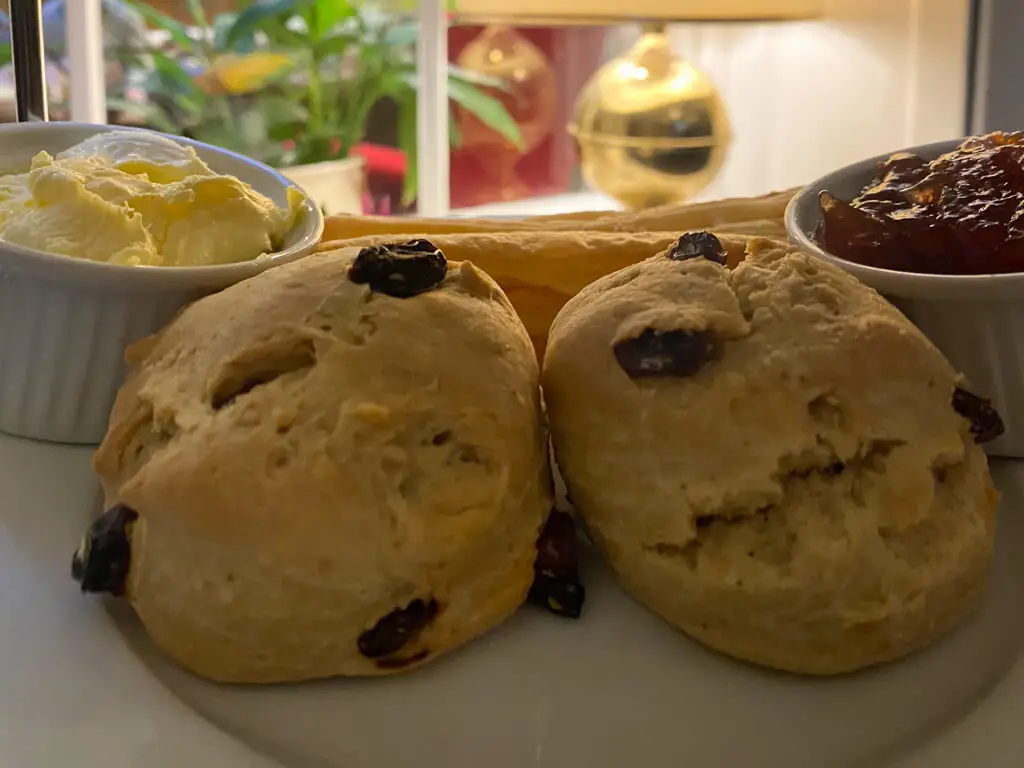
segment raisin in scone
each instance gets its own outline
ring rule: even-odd
[[[128,354],[134,369],[116,401],[107,437],[94,458],[109,510],[92,528],[74,562],[75,573],[85,590],[124,593],[155,642],[186,668],[218,682],[277,682],[346,675],[381,675],[430,661],[500,623],[522,603],[533,581],[537,540],[553,501],[540,404],[538,364],[524,328],[496,283],[469,263],[450,263],[425,240],[407,244],[321,254],[267,272],[190,306],[161,333],[133,347]]]
[[[842,673],[902,656],[931,642],[967,616],[982,595],[993,545],[997,499],[980,443],[1002,431],[997,414],[970,393],[942,354],[890,304],[838,268],[786,248],[754,242],[747,259],[732,271],[725,268],[722,250],[713,234],[694,233],[664,254],[601,279],[568,302],[553,324],[541,377],[556,458],[573,502],[620,579],[632,594],[671,624],[717,651],[770,667],[811,674]]]

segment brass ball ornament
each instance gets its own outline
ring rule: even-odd
[[[673,51],[663,23],[644,24],[642,37],[626,55],[609,61],[597,71],[578,96],[574,119],[568,128],[578,144],[583,179],[633,210],[687,200],[699,194],[715,178],[725,159],[732,134],[724,102],[709,79]]]

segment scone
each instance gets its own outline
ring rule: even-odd
[[[155,642],[185,667],[211,680],[260,683],[403,671],[438,657],[500,623],[522,603],[533,581],[538,536],[553,502],[540,405],[539,371],[528,336],[503,293],[491,279],[469,263],[450,263],[426,240],[399,245],[321,254],[269,271],[190,306],[161,333],[131,348],[128,357],[134,369],[115,402],[108,435],[95,456],[109,511],[93,526],[73,564],[84,590],[124,593]]]
[[[997,500],[980,443],[1002,431],[998,417],[987,404],[963,389],[961,379],[937,349],[890,304],[838,268],[782,247],[760,247],[733,271],[725,269],[721,245],[711,233],[694,233],[664,254],[601,279],[570,300],[553,323],[541,378],[557,463],[577,510],[628,591],[666,621],[716,650],[769,667],[817,675],[846,672],[902,656],[933,641],[964,618],[980,600],[992,551]]]

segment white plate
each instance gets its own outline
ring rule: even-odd
[[[1021,765],[1024,737],[1018,714],[1024,694],[1024,611],[1019,610],[1024,574],[1024,463],[1000,463],[994,473],[1004,494],[997,557],[989,596],[978,614],[946,640],[900,664],[843,679],[811,680],[757,670],[709,653],[668,628],[621,593],[599,562],[588,562],[585,573],[590,593],[585,617],[576,623],[525,609],[506,626],[435,665],[403,678],[260,688],[214,686],[192,678],[158,656],[124,607],[81,596],[69,576],[70,555],[83,529],[96,488],[88,467],[89,449],[44,445],[0,437],[0,765],[13,768],[90,767],[287,768],[520,768],[527,765],[566,768],[689,766],[695,768],[828,768],[832,766],[925,766],[929,768],[982,768]]]

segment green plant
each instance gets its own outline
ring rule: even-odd
[[[116,105],[136,113],[162,131],[177,127],[196,138],[236,150],[278,166],[311,163],[344,157],[364,138],[371,108],[385,98],[397,103],[399,145],[409,159],[404,196],[411,200],[416,189],[416,91],[418,84],[415,57],[416,23],[358,0],[253,0],[239,11],[208,19],[199,0],[188,0],[193,24],[189,27],[135,0],[132,4],[170,39],[166,49],[151,51],[147,88],[153,99],[148,108],[130,103]],[[521,144],[520,131],[500,100],[485,92],[487,88],[504,89],[505,83],[449,66],[448,82],[450,99],[514,144]],[[454,122],[450,121],[452,142],[460,142]]]

